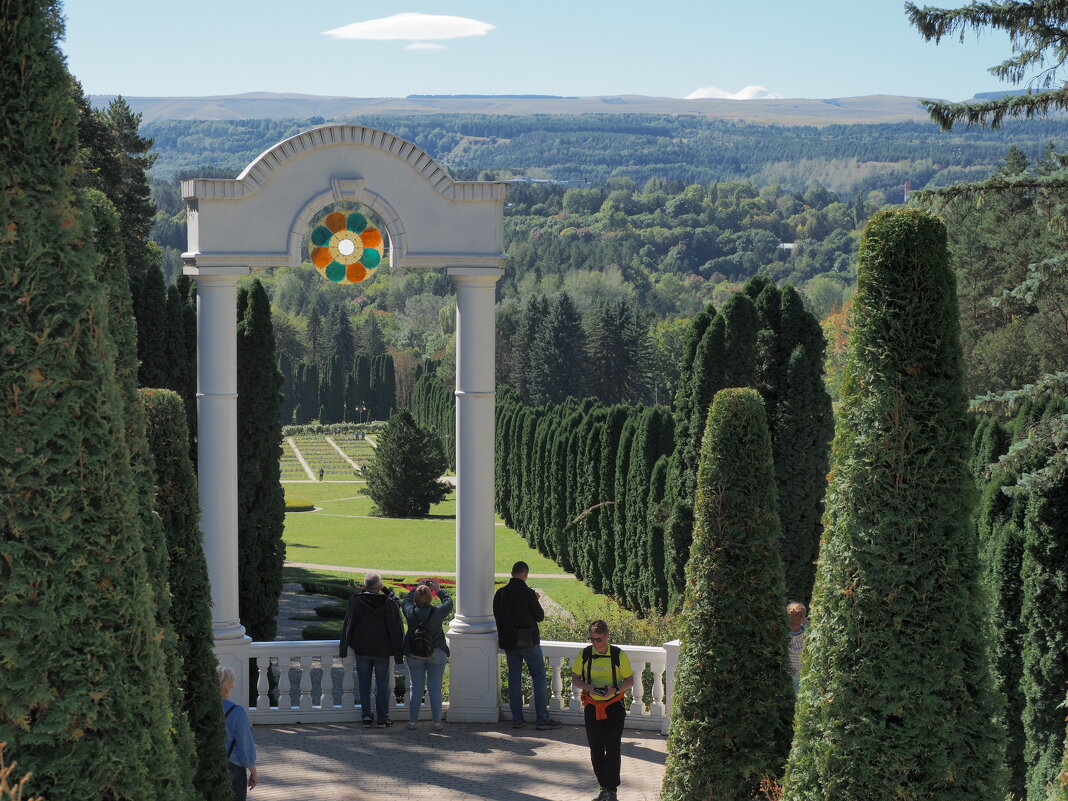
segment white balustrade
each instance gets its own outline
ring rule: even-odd
[[[255,642],[249,646],[255,672],[256,702],[249,710],[252,723],[343,722],[361,720],[362,714],[356,689],[355,662],[351,653],[343,660],[337,656],[339,644],[336,640]],[[619,645],[631,661],[636,683],[629,693],[627,728],[667,731],[674,677],[666,674],[677,664],[677,641],[661,647]],[[554,718],[569,724],[581,724],[584,714],[579,695],[571,686],[572,663],[586,644],[543,640],[541,647],[548,663],[550,713]],[[381,689],[389,694],[390,714],[397,723],[407,720],[407,710],[412,692],[411,680],[407,680],[403,702],[399,705],[393,696],[393,670],[390,666],[391,685]],[[500,706],[503,719],[510,719],[506,693]],[[429,703],[423,703],[419,717],[429,719]],[[651,686],[647,687],[647,670],[652,676]],[[339,671],[341,680],[339,685],[335,671]],[[532,707],[533,699],[527,698],[527,705]],[[647,695],[652,699],[648,705],[644,702]],[[535,719],[532,708],[528,719]]]

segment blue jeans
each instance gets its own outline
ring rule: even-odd
[[[522,697],[522,669],[525,661],[532,679],[537,724],[545,723],[550,719],[547,705],[548,698],[545,663],[541,647],[539,645],[529,649],[510,649],[505,651],[508,669],[509,700],[513,723],[524,721]]]
[[[409,721],[414,722],[418,720],[425,685],[428,692],[433,722],[440,722],[442,718],[442,686],[444,673],[448,657],[441,648],[436,648],[431,660],[419,659],[408,656],[405,661],[408,667],[411,685],[411,695],[409,713]]]
[[[390,692],[389,679],[389,669],[390,657],[378,657],[359,654],[355,654],[357,674],[362,719],[371,718],[370,707],[371,679],[373,670],[376,688],[376,722],[384,722],[388,716],[388,705]]]

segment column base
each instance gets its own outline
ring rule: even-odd
[[[214,651],[220,665],[229,667],[235,673],[235,683],[229,699],[248,708],[249,704],[249,665],[251,637],[243,635],[237,638],[219,639],[217,631],[214,643]]]
[[[496,723],[499,718],[499,702],[500,676],[496,632],[485,633],[455,632],[450,628],[449,640],[450,652],[450,678],[448,720],[452,722],[467,722]]]

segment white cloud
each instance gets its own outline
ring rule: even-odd
[[[337,39],[383,40],[440,40],[485,35],[496,27],[491,24],[463,17],[405,12],[388,17],[354,23],[324,32],[324,35]]]
[[[445,46],[437,43],[419,42],[409,44],[404,47],[405,50],[440,50],[445,49]]]
[[[685,99],[705,99],[709,98],[720,99],[746,100],[757,99],[783,99],[783,95],[776,93],[761,85],[747,86],[739,91],[734,93],[727,92],[714,86],[704,87],[691,92]]]

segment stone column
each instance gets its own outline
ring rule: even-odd
[[[453,721],[494,722],[498,720],[499,678],[496,630],[492,613],[494,574],[495,309],[495,286],[502,272],[497,268],[454,267],[447,270],[457,288],[456,448],[457,476],[456,558],[459,589],[456,612],[449,634],[451,656],[449,720]]]
[[[201,523],[211,591],[213,637],[217,658],[235,671],[236,679],[232,699],[248,706],[248,645],[251,641],[239,621],[238,583],[237,427],[236,286],[238,277],[247,273],[247,267],[207,268],[188,267],[185,272],[195,279],[197,287],[197,364],[198,486],[202,512]]]

